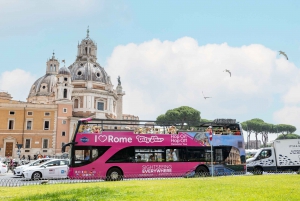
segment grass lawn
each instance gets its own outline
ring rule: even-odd
[[[116,200],[158,201],[160,200],[165,201],[178,200],[182,201],[187,200],[223,200],[236,200],[240,201],[245,200],[256,200],[254,201],[271,200],[300,200],[300,175],[264,175],[260,176],[240,176],[193,178],[183,179],[141,180],[137,180],[114,182],[80,183],[64,184],[56,184],[38,185],[18,187],[0,187],[0,200],[39,200],[48,201],[59,200],[63,201],[70,200],[85,200],[89,201],[96,200],[107,200],[111,201]]]

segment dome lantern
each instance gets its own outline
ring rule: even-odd
[[[84,38],[78,46],[77,57],[76,61],[89,61],[96,62],[97,58],[97,46],[94,42],[89,36],[89,27],[87,30],[87,34],[86,38]]]

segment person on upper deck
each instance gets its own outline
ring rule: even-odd
[[[208,133],[212,132],[212,126],[209,126],[206,130],[207,134]]]
[[[240,130],[236,128],[235,132],[234,130],[234,135],[241,135],[241,134]]]

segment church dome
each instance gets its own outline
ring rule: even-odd
[[[54,91],[53,89],[57,81],[56,75],[52,74],[46,74],[35,81],[31,88],[28,98],[35,96],[50,96],[52,95]]]
[[[90,81],[101,82],[107,84],[111,84],[109,81],[108,75],[107,74],[103,67],[101,67],[98,63],[88,62],[83,62],[77,61],[79,62],[76,62],[69,67],[71,73],[71,77],[72,81],[79,80],[86,81]]]
[[[69,69],[64,66],[65,67],[60,68],[58,72],[58,74],[67,75],[71,75],[71,73]]]

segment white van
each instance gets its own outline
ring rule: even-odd
[[[295,171],[300,171],[300,139],[285,139],[283,140],[275,140],[272,145],[272,147],[268,147],[259,149],[255,156],[246,160],[247,166],[247,171],[249,171],[258,174],[262,174],[264,170],[265,172],[280,171],[288,171],[286,170]]]

